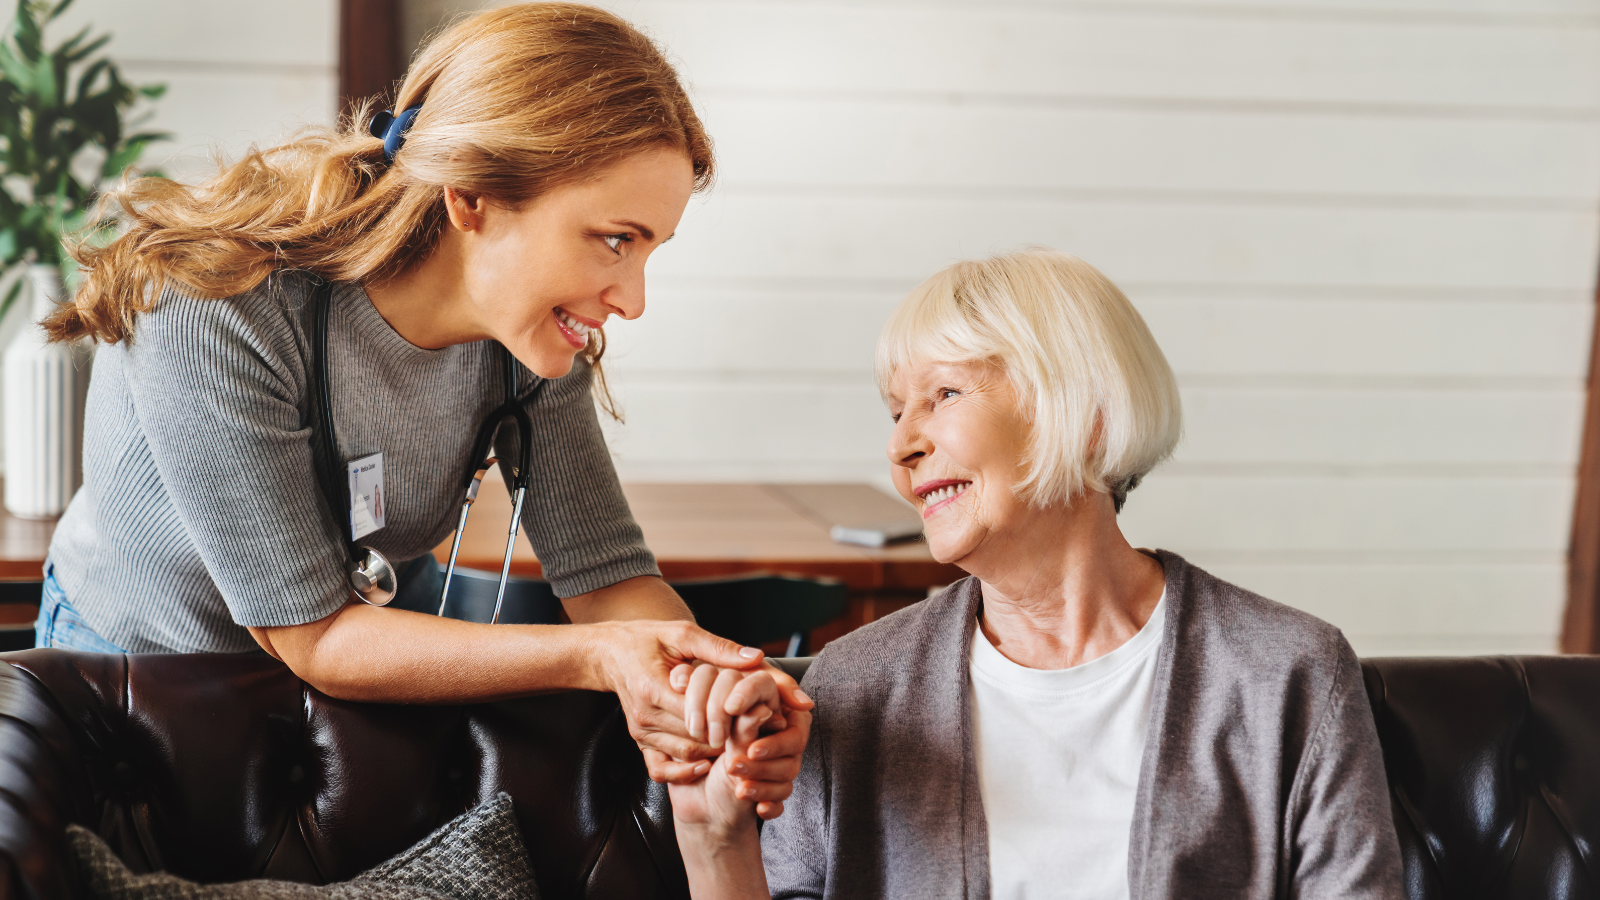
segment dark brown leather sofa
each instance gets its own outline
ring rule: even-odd
[[[683,898],[688,895],[663,789],[649,782],[612,696],[577,692],[463,707],[403,707],[344,703],[309,690],[284,667],[262,656],[120,656],[34,650],[0,656],[0,748],[0,898],[81,898],[66,862],[62,829],[71,821],[96,829],[136,868],[162,868],[201,882],[272,876],[316,883],[347,878],[403,849],[480,798],[502,789],[512,793],[545,898]],[[1411,898],[1600,898],[1600,657],[1368,660],[1363,668],[1385,752]]]

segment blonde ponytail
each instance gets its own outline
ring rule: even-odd
[[[106,194],[101,211],[121,216],[127,230],[104,247],[81,239],[68,248],[85,273],[77,295],[44,323],[53,341],[90,337],[111,343],[130,339],[138,313],[149,310],[164,286],[175,282],[204,297],[221,298],[246,292],[279,268],[307,270],[337,281],[382,280],[399,274],[432,253],[444,226],[443,190],[447,186],[514,206],[638,151],[664,144],[684,149],[693,163],[697,190],[709,184],[714,166],[710,142],[674,70],[651,41],[619,17],[592,7],[569,3],[525,3],[479,13],[449,28],[423,51],[400,86],[394,109],[423,105],[392,163],[385,164],[382,142],[364,130],[374,111],[370,101],[335,130],[313,131],[268,150],[253,150],[203,184],[192,186],[152,177],[132,178]],[[585,353],[594,363],[604,351],[604,337],[596,330]]]

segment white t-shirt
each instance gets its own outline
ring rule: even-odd
[[[1047,898],[1108,900],[1130,896],[1127,876],[1129,836],[1163,626],[1165,593],[1148,622],[1132,639],[1101,658],[1064,670],[1035,670],[1015,664],[1000,653],[978,627],[972,643],[972,710],[981,794],[988,827],[991,888],[993,900],[1037,900]]]

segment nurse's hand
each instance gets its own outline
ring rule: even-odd
[[[760,725],[760,738],[731,762],[735,775],[755,787],[755,813],[763,818],[777,818],[785,811],[783,802],[766,799],[774,788],[781,788],[784,797],[800,771],[800,759],[811,736],[811,710],[815,705],[790,675],[773,665],[753,672],[721,668],[705,663],[686,664],[672,670],[672,687],[683,692],[683,714],[690,737],[712,746],[712,754],[722,753],[733,730],[733,715],[721,707],[736,683],[748,691],[757,684],[772,690],[774,697],[768,705],[774,713]],[[647,748],[644,757],[653,779],[669,785],[689,785],[700,778],[707,762],[672,758]]]
[[[698,779],[691,766],[673,766],[669,758],[687,762],[717,757],[722,751],[709,745],[703,733],[698,739],[691,736],[685,720],[684,696],[670,683],[670,674],[677,666],[698,661],[729,669],[752,670],[762,667],[763,652],[720,638],[687,621],[634,620],[600,622],[586,627],[595,629],[596,646],[591,657],[600,664],[594,680],[618,695],[632,736],[643,751],[652,778],[659,782],[683,782]]]

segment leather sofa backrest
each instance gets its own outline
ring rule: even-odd
[[[1391,659],[1366,659],[1362,667],[1384,754],[1394,818],[1405,864],[1408,896],[1414,900],[1479,900],[1600,897],[1600,656],[1545,656]]]
[[[201,882],[272,876],[316,883],[344,879],[414,843],[433,828],[499,789],[511,792],[545,898],[687,898],[664,788],[649,782],[613,696],[578,692],[456,708],[345,704],[309,689],[282,666],[262,655],[116,656],[38,650],[0,655],[0,732],[0,898],[78,899],[60,835],[69,821],[95,828],[136,868],[161,867]],[[1411,900],[1480,900],[1600,897],[1600,657],[1551,657],[1365,660],[1363,671],[1385,757]],[[786,661],[785,667],[800,675],[806,661]]]
[[[321,695],[266,655],[106,655],[32,649],[5,655],[0,670],[0,859],[11,865],[6,893],[12,897],[79,898],[60,836],[69,821],[97,830],[135,870],[163,869],[204,883],[266,877],[316,883],[344,880],[414,844],[433,829],[501,789],[515,797],[519,820],[545,900],[598,897],[688,898],[664,788],[650,781],[613,695],[573,692],[471,706],[402,706],[346,703]]]

